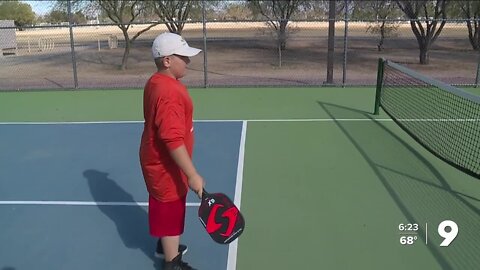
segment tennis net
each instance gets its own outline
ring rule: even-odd
[[[387,60],[379,59],[379,65],[377,83],[377,91],[375,105],[375,114],[378,114],[378,108],[382,107],[385,112],[403,129],[419,143],[432,153],[446,162],[472,176],[480,178],[480,97],[469,93],[465,91],[420,74],[399,64]]]

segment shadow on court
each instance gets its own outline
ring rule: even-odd
[[[7,267],[9,266],[1,268],[1,270],[16,270],[16,268],[12,267]]]
[[[150,258],[158,269],[155,257],[153,255],[155,246],[154,239],[149,235],[148,228],[148,214],[140,205],[128,206],[98,205],[98,209],[113,221],[125,247],[132,249],[140,249],[146,256]],[[96,202],[112,202],[133,203],[135,202],[132,196],[117,184],[114,180],[109,178],[107,173],[96,170],[90,169],[83,172],[84,177],[88,180],[88,184],[93,198]]]
[[[447,248],[442,248],[438,245],[443,240],[434,233],[429,232],[427,248],[442,269],[475,269],[480,263],[480,257],[476,256],[480,251],[480,235],[476,233],[479,228],[478,221],[480,210],[465,198],[477,201],[479,199],[453,190],[449,183],[453,181],[463,181],[464,179],[447,179],[429,160],[412,145],[408,143],[383,122],[376,121],[369,113],[334,104],[317,101],[322,108],[332,119],[349,118],[365,118],[373,120],[369,122],[334,121],[338,127],[354,146],[375,173],[406,218],[411,223],[418,223],[420,227],[418,235],[425,242],[425,221],[433,225],[435,230],[437,225],[444,219],[450,219],[456,222],[460,229],[457,239]],[[465,174],[465,180],[470,177]]]

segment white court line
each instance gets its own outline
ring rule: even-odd
[[[143,206],[148,206],[148,202],[104,202],[82,201],[0,201],[0,205],[51,205],[74,206],[140,206],[145,207]],[[187,207],[196,207],[200,206],[200,203],[186,203]]]
[[[373,121],[382,122],[393,122],[393,119],[387,118],[372,119],[368,118],[340,118],[336,119],[328,118],[320,118],[316,119],[314,118],[312,119],[261,119],[243,120],[250,122],[369,122]],[[476,122],[480,122],[480,119],[397,119],[397,121],[404,122]]]
[[[393,120],[389,118],[380,118],[376,119],[364,118],[340,118],[336,119],[328,118],[307,118],[303,119],[242,119],[234,120],[236,119],[228,120],[195,120],[194,123],[225,122],[293,122],[370,122],[374,121],[379,122],[393,122]],[[76,121],[72,122],[0,122],[0,125],[53,125],[96,124],[125,124],[144,123],[144,121],[96,121],[86,122],[83,121],[79,122]],[[480,119],[471,118],[473,119],[397,119],[397,121],[404,122],[480,122]]]
[[[27,122],[29,121],[21,122],[0,122],[0,125],[65,125],[86,124],[135,124],[144,123],[143,119],[142,121],[82,121],[60,122]],[[194,120],[194,122],[242,122],[245,120]]]
[[[63,125],[88,124],[125,124],[140,123],[144,123],[144,121],[73,121],[71,122],[0,122],[0,125]]]
[[[247,129],[247,121],[243,121],[242,128],[240,144],[238,161],[237,170],[237,176],[236,181],[234,202],[236,206],[240,209],[241,203],[241,199],[243,180],[243,173],[244,165],[245,149]],[[238,239],[229,244],[227,264],[227,270],[236,270],[237,255],[238,245]]]

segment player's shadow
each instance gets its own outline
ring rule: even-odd
[[[154,240],[149,234],[148,229],[148,216],[146,211],[139,205],[118,206],[106,205],[98,205],[98,208],[115,223],[117,231],[126,247],[133,249],[139,249],[143,251],[145,255],[155,261],[153,254],[155,245]],[[113,179],[109,178],[107,173],[92,169],[83,171],[84,177],[88,180],[88,184],[92,195],[96,202],[112,202],[135,203],[133,197],[116,183]]]

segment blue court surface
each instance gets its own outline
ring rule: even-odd
[[[0,270],[46,269],[50,270],[142,269],[161,269],[160,263],[153,256],[156,240],[148,234],[147,202],[148,197],[139,165],[138,151],[143,122],[105,122],[101,123],[58,123],[0,124]],[[208,192],[222,192],[239,202],[242,176],[244,137],[245,124],[240,121],[220,122],[195,122],[196,139],[194,154],[194,162],[207,183]],[[214,270],[235,269],[236,253],[236,241],[229,245],[218,245],[208,236],[197,217],[199,199],[190,192],[187,201],[187,212],[185,233],[181,241],[189,246],[189,251],[183,259],[196,268]]]

